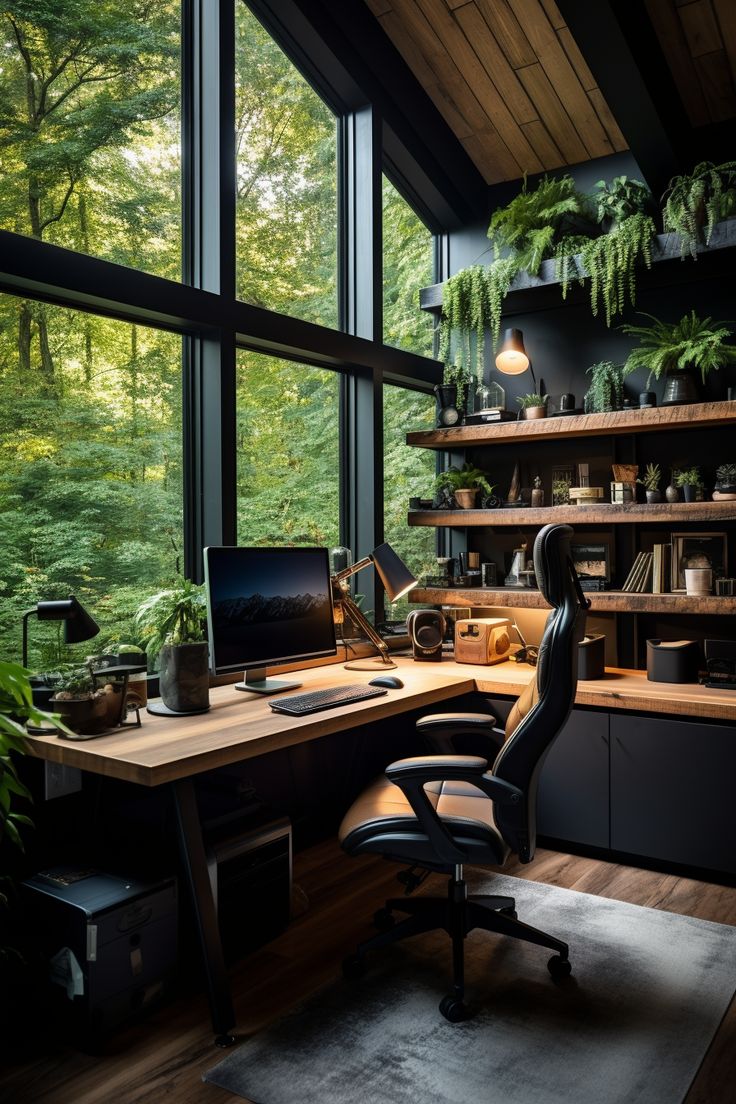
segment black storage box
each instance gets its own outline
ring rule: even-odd
[[[664,641],[660,639],[650,639],[646,641],[647,649],[647,677],[649,681],[684,684],[697,682],[700,657],[700,648],[696,641]]]
[[[149,883],[79,867],[61,865],[36,874],[22,884],[26,920],[49,964],[50,1001],[60,1012],[60,1025],[71,1034],[86,1040],[100,1037],[158,1001],[167,992],[177,967],[177,901],[176,880],[172,877]]]
[[[601,634],[592,634],[583,638],[578,647],[578,679],[583,680],[591,680],[603,678],[605,674],[605,636]]]

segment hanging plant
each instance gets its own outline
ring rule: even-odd
[[[639,213],[627,217],[608,233],[586,242],[581,252],[581,261],[590,279],[591,311],[596,317],[601,304],[605,310],[606,324],[610,326],[611,318],[623,311],[627,297],[631,305],[635,304],[636,278],[635,270],[637,262],[643,261],[647,268],[651,267],[652,241],[656,232],[653,220],[647,215]]]
[[[447,362],[453,358],[480,382],[483,371],[483,359],[486,328],[490,331],[494,345],[498,340],[503,301],[519,268],[516,257],[498,258],[489,266],[472,266],[461,270],[444,283],[440,329],[439,358]]]
[[[497,258],[503,248],[515,252],[519,270],[523,269],[533,276],[537,275],[543,259],[553,256],[555,243],[565,225],[576,219],[587,219],[588,215],[585,196],[578,192],[570,175],[557,178],[544,177],[532,191],[527,190],[526,177],[521,191],[507,206],[499,209],[492,216],[487,233]]]
[[[622,409],[624,397],[624,371],[621,365],[615,365],[609,361],[596,363],[587,369],[587,373],[592,377],[590,386],[583,399],[585,413],[600,413],[608,411]]]
[[[697,246],[701,240],[707,245],[710,241],[716,223],[721,219],[729,217],[736,212],[736,161],[730,161],[716,166],[711,162],[705,161],[696,165],[691,175],[676,176],[671,180],[662,198],[665,202],[663,209],[663,227],[665,231],[673,231],[680,236],[682,258],[688,253],[693,259],[697,259]]]
[[[566,299],[568,288],[573,279],[582,285],[584,276],[576,259],[582,252],[591,239],[578,235],[569,235],[560,239],[555,248],[555,278],[561,282],[562,298]]]

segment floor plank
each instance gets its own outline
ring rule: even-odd
[[[9,1068],[0,1077],[0,1100],[21,1104],[107,1104],[152,1104],[170,1100],[180,1104],[232,1104],[233,1096],[201,1081],[202,1073],[216,1063],[220,1054],[213,1046],[206,1005],[202,996],[178,999],[149,1016],[144,1022],[117,1033],[100,1055],[92,1056],[58,1045],[37,1056],[36,1060]],[[234,967],[233,980],[238,1036],[246,1037],[335,977],[342,957],[370,932],[370,917],[385,895],[397,895],[394,866],[373,858],[349,859],[329,840],[295,856],[295,879],[309,899],[309,907],[281,936]],[[507,874],[736,926],[736,889],[685,878],[541,849],[532,864],[512,863],[503,870]],[[736,1008],[733,1002],[684,1104],[729,1104],[736,1079]],[[437,889],[430,878],[425,890]]]

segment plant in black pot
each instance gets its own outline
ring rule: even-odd
[[[648,504],[662,503],[662,494],[660,490],[660,484],[662,476],[660,464],[656,463],[648,463],[643,477],[637,478],[637,482],[645,487],[646,500]]]
[[[728,326],[709,317],[700,319],[693,310],[675,323],[663,322],[644,312],[639,312],[651,321],[652,325],[638,325],[624,324],[621,328],[625,333],[639,339],[639,344],[630,353],[624,366],[625,376],[641,368],[648,372],[647,388],[652,379],[665,378],[665,390],[661,401],[663,405],[676,405],[700,401],[697,386],[692,371],[699,371],[703,384],[711,371],[736,363],[736,347],[725,343],[732,335]]]
[[[162,705],[148,705],[148,711],[156,714],[177,715],[207,712],[209,708],[209,679],[205,589],[184,578],[170,588],[158,592],[143,603],[136,614],[136,621],[141,631],[149,656],[158,654],[159,682]]]
[[[693,467],[688,469],[683,469],[677,472],[675,476],[675,485],[682,488],[684,498],[685,502],[695,502],[698,488],[702,485],[699,468]]]

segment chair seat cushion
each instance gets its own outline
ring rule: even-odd
[[[436,852],[421,828],[408,800],[401,789],[382,775],[363,791],[345,815],[339,830],[339,840],[344,849],[351,854],[374,852],[412,862],[436,863]],[[457,843],[468,852],[464,861],[496,865],[504,862],[510,851],[493,824],[493,804],[484,794],[469,783],[444,781],[426,784],[425,790],[432,804]]]

